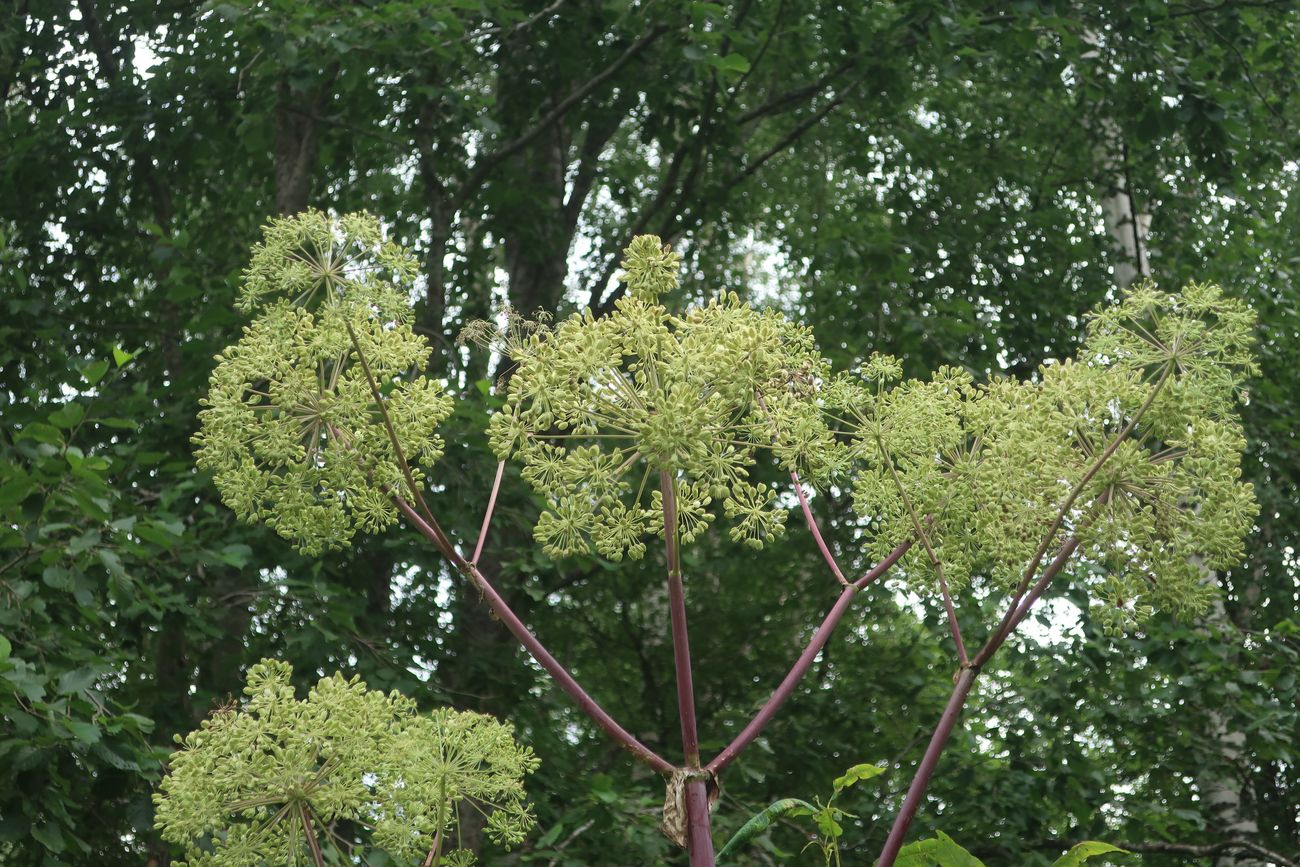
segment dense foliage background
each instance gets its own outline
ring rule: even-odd
[[[416,0],[7,1],[0,10],[0,837],[0,864],[161,863],[149,796],[171,741],[236,692],[248,665],[266,655],[291,660],[303,682],[340,668],[428,703],[484,710],[510,719],[544,762],[531,783],[542,831],[503,862],[566,865],[680,863],[656,827],[663,786],[592,730],[413,533],[361,542],[345,556],[306,560],[265,529],[238,525],[194,466],[189,439],[213,357],[242,327],[230,304],[249,249],[267,216],[313,207],[377,212],[424,261],[417,321],[438,347],[435,371],[466,397],[451,422],[434,505],[472,539],[495,465],[483,439],[492,359],[453,342],[462,325],[506,301],[526,311],[609,306],[615,253],[637,232],[660,232],[688,257],[683,302],[726,288],[789,310],[818,329],[825,350],[844,364],[878,350],[901,354],[914,376],[942,363],[1022,374],[1074,347],[1083,314],[1134,270],[1103,218],[1121,199],[1144,226],[1137,255],[1163,285],[1214,279],[1260,311],[1262,372],[1246,411],[1249,475],[1264,506],[1245,569],[1219,576],[1224,606],[1197,624],[1158,619],[1138,634],[1110,640],[1062,593],[1039,629],[1000,656],[943,762],[922,818],[996,864],[1045,864],[1072,840],[1096,838],[1145,846],[1144,864],[1257,864],[1214,844],[1245,838],[1300,859],[1297,577],[1300,356],[1298,154],[1300,14],[1290,2],[830,2],[826,0]],[[719,826],[725,831],[777,796],[813,796],[855,762],[889,762],[894,771],[852,794],[849,863],[875,852],[949,687],[951,664],[936,611],[871,592],[763,740],[725,775]],[[530,543],[537,503],[508,475],[490,549],[512,601],[593,693],[650,745],[677,754],[661,563],[549,562]],[[835,594],[806,535],[795,531],[757,556],[717,535],[687,550],[703,746],[716,751],[771,689]],[[779,827],[755,863],[796,863],[805,838],[799,828]],[[820,497],[816,505],[848,560],[857,562],[846,504]]]

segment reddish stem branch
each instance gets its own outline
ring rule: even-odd
[[[908,541],[898,546],[883,560],[856,582],[847,584],[806,647],[785,677],[754,717],[727,747],[722,750],[705,768],[714,775],[718,774],[736,759],[757,737],[791,696],[798,684],[806,674],[849,608],[857,592],[879,578],[903,556],[914,542]]]
[[[790,476],[806,521],[807,526],[814,538],[823,558],[840,584],[847,587],[851,584],[845,577],[828,545],[824,539],[806,496],[802,488],[802,484],[797,472],[791,471]]]
[[[920,764],[916,771],[901,809],[895,820],[876,867],[892,867],[902,846],[926,789],[979,671],[1004,643],[1081,544],[1077,536],[1071,536],[1061,547],[1038,581],[1021,601],[1014,598],[1002,623],[971,662],[960,669],[951,695]]]
[[[499,461],[489,498],[472,558],[470,562],[476,565],[479,561],[493,515],[505,467],[505,461]]]
[[[860,590],[873,583],[881,577],[901,559],[914,544],[916,540],[912,539],[902,543],[895,548],[882,560],[853,582],[853,586]]]
[[[672,478],[667,471],[661,471],[661,482],[667,562],[667,578],[679,715],[685,762],[687,768],[700,768],[698,737],[684,593],[680,561],[680,553],[677,543],[676,504]]]
[[[957,618],[953,601],[946,579],[940,572],[939,579],[946,614],[950,629],[957,651],[960,665],[964,667],[969,665],[970,661]]]
[[[635,757],[661,774],[671,774],[674,766],[642,743],[614,720],[577,682],[564,666],[557,661],[519,618],[477,567],[463,558],[450,543],[436,523],[427,521],[408,503],[400,497],[394,497],[395,503],[420,532],[438,548],[460,572],[468,577],[483,596],[493,613],[582,711],[612,739]]]
[[[877,863],[877,867],[892,867],[902,846],[911,823],[919,807],[929,781],[933,774],[945,745],[958,719],[976,677],[976,670],[972,668],[962,668],[954,688],[921,762],[910,785],[902,807],[894,823]]]
[[[1009,618],[1004,618],[1004,625],[989,638],[985,645],[977,655],[974,661],[975,667],[982,667],[1001,646],[1028,614],[1030,609],[1043,594],[1052,580],[1078,548],[1080,541],[1077,536],[1071,536],[1062,546],[1043,574],[1021,601],[1011,609]]]

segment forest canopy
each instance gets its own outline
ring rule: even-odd
[[[1087,316],[1145,292],[1210,291],[1256,318],[1239,431],[1207,424],[1180,448],[1230,439],[1253,497],[1209,499],[1203,523],[1244,519],[1247,534],[1198,535],[1203,560],[1178,547],[1161,566],[1183,582],[1184,617],[1122,562],[1077,561],[984,670],[915,822],[913,839],[944,833],[990,864],[1047,865],[1080,840],[1105,840],[1136,853],[1108,863],[1243,865],[1300,861],[1297,542],[1300,308],[1296,297],[1300,16],[1288,2],[833,3],[810,0],[531,2],[15,2],[0,25],[0,780],[0,864],[119,864],[181,857],[157,831],[154,798],[174,741],[232,705],[253,673],[307,692],[339,671],[427,713],[491,714],[514,730],[535,829],[508,853],[490,844],[484,822],[464,816],[465,844],[487,864],[685,864],[685,856],[659,829],[664,786],[579,713],[446,560],[415,534],[352,532],[413,521],[380,499],[297,526],[247,524],[258,490],[217,450],[190,442],[209,425],[248,423],[208,385],[222,365],[240,388],[238,344],[257,347],[256,319],[296,286],[278,284],[276,216],[376,214],[348,224],[354,254],[372,257],[367,303],[401,324],[386,378],[406,370],[390,393],[402,445],[429,466],[426,492],[453,544],[473,549],[487,492],[500,489],[482,566],[513,609],[641,744],[655,754],[680,751],[662,552],[624,506],[624,531],[591,536],[575,504],[604,462],[565,469],[518,432],[550,430],[558,374],[543,337],[662,301],[678,341],[701,353],[718,333],[779,332],[807,362],[932,388],[888,393],[932,422],[942,396],[1004,382],[1049,383],[1108,332]],[[693,454],[717,526],[679,550],[691,612],[701,752],[713,756],[735,740],[836,599],[825,552],[856,577],[917,529],[915,504],[934,494],[922,472],[898,492],[872,436],[842,446],[870,465],[847,482],[838,451],[800,465],[827,551],[807,531],[779,457],[739,478]],[[868,782],[836,788],[844,863],[867,863],[879,851],[953,683],[952,635],[925,546],[913,547],[897,576],[860,595],[780,712],[726,772],[714,819],[719,843],[779,798],[813,799],[862,762],[884,770]],[[809,822],[781,816],[734,863],[820,863]],[[998,570],[965,554],[963,531],[978,524],[1019,546],[1018,528],[966,505],[963,520],[932,529],[936,553],[982,577]],[[976,584],[957,598],[963,622],[997,623],[1000,597]],[[362,443],[390,489],[407,484],[385,437]],[[825,404],[870,419],[876,392],[840,387]],[[660,240],[635,270],[623,250],[646,234]],[[619,275],[671,270],[681,278],[647,287]],[[371,384],[357,374],[338,387],[366,406]],[[661,454],[676,453],[679,431],[643,436]],[[769,449],[755,415],[734,439]],[[278,307],[278,331],[308,328],[302,313]],[[638,502],[663,511],[657,480]],[[899,433],[888,449],[930,448]],[[1098,587],[1121,605],[1089,605]]]

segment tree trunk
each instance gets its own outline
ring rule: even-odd
[[[330,84],[328,80],[308,95],[290,86],[287,81],[279,83],[276,110],[275,167],[276,206],[278,214],[289,216],[307,208],[318,147],[318,117],[326,99]],[[332,72],[327,78],[332,79]]]
[[[1114,271],[1116,285],[1123,289],[1138,280],[1151,276],[1147,244],[1152,215],[1140,212],[1134,198],[1127,165],[1127,149],[1117,124],[1111,118],[1103,118],[1100,124],[1101,142],[1098,147],[1107,173],[1107,193],[1101,202],[1106,229],[1111,238],[1116,260]],[[1247,814],[1240,773],[1246,739],[1245,733],[1234,729],[1227,714],[1212,706],[1206,710],[1207,725],[1221,762],[1203,767],[1196,777],[1207,809],[1210,830],[1223,838],[1252,838],[1258,835],[1258,824]],[[1213,605],[1201,622],[1207,632],[1217,633],[1234,628],[1220,597],[1216,596]],[[1256,867],[1261,863],[1252,858],[1225,853],[1215,859],[1215,867]],[[1204,567],[1199,558],[1192,558],[1206,583],[1223,590],[1217,573]]]

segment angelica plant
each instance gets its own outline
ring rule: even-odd
[[[312,210],[294,219],[273,221],[254,253],[237,306],[243,311],[260,311],[239,342],[220,354],[200,416],[201,429],[194,439],[199,467],[210,471],[224,502],[244,520],[264,521],[306,553],[316,554],[347,544],[357,531],[377,532],[394,523],[398,515],[389,492],[402,491],[411,496],[425,469],[441,457],[443,445],[435,427],[451,413],[452,402],[442,385],[422,375],[432,349],[412,328],[412,313],[405,287],[417,270],[408,252],[382,240],[377,219],[353,214],[336,221]]]
[[[245,706],[222,708],[179,742],[156,798],[156,823],[165,839],[183,846],[189,867],[255,867],[263,864],[322,865],[335,854],[349,858],[376,848],[405,863],[471,864],[469,851],[443,852],[457,836],[459,805],[465,804],[486,813],[489,836],[507,846],[521,842],[534,823],[521,782],[539,763],[530,750],[515,743],[511,729],[486,715],[442,710],[422,715],[410,699],[369,689],[358,678],[324,677],[303,700],[296,699],[288,663],[265,660],[248,671]]]
[[[452,407],[443,387],[422,376],[429,345],[411,329],[407,298],[415,264],[405,252],[385,241],[374,218],[311,213],[271,223],[246,275],[240,308],[257,316],[239,343],[220,356],[196,438],[199,458],[232,508],[247,520],[263,521],[313,554],[405,519],[473,586],[507,628],[601,731],[667,780],[664,832],[688,850],[692,866],[714,864],[710,814],[722,772],[750,745],[794,691],[859,593],[893,570],[909,589],[941,606],[955,647],[955,685],[878,863],[893,865],[931,774],[979,673],[1071,561],[1086,560],[1096,614],[1111,631],[1131,628],[1156,612],[1196,613],[1211,596],[1190,558],[1224,569],[1239,561],[1256,505],[1237,468],[1243,443],[1235,410],[1251,372],[1252,313],[1216,287],[1194,285],[1177,294],[1142,286],[1091,317],[1078,357],[1045,365],[1024,381],[943,368],[926,380],[903,380],[898,360],[873,354],[854,370],[835,372],[807,328],[728,293],[679,313],[662,300],[676,286],[679,257],[652,235],[634,239],[621,263],[628,290],[606,317],[582,311],[554,325],[509,314],[504,333],[480,322],[466,336],[490,343],[511,365],[487,434],[500,461],[474,548],[463,550],[442,527],[423,493],[442,446],[435,429]],[[507,460],[544,501],[533,537],[550,557],[644,558],[653,542],[662,545],[682,744],[680,761],[671,761],[634,737],[596,701],[515,614],[480,564]],[[768,700],[722,751],[706,761],[697,730],[682,548],[721,523],[734,541],[760,549],[786,530],[789,498],[756,477],[763,465],[781,467],[840,596]],[[847,577],[813,513],[806,484],[848,491],[861,524],[852,530],[877,563],[857,578]],[[977,650],[968,650],[959,608],[970,595],[1002,597],[1006,611]]]
[[[769,389],[769,401],[792,413],[802,406],[784,386],[799,371],[821,366],[810,331],[771,311],[758,311],[730,293],[675,317],[659,299],[677,286],[677,256],[649,235],[632,242],[622,263],[629,289],[609,315],[595,319],[589,311],[503,347],[514,367],[505,392],[505,408],[491,418],[490,435],[498,457],[520,461],[523,477],[549,504],[537,523],[535,537],[555,558],[594,551],[614,561],[645,556],[647,536],[673,532],[682,543],[692,542],[708,528],[719,505],[730,521],[729,537],[757,549],[783,531],[788,511],[776,503],[776,491],[749,478],[761,452],[773,450],[772,427],[757,397]],[[676,521],[667,524],[660,473],[669,476]]]

